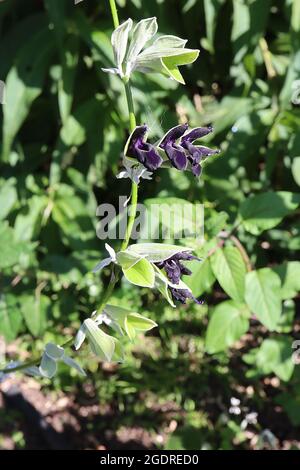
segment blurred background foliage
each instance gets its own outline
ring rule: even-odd
[[[118,0],[120,19],[158,16],[159,32],[187,38],[189,47],[202,49],[198,61],[184,70],[186,87],[158,75],[134,75],[132,84],[138,122],[150,125],[152,137],[159,139],[166,130],[180,122],[189,122],[192,127],[214,123],[211,143],[222,150],[222,155],[207,162],[201,179],[172,170],[162,170],[142,186],[140,200],[184,200],[205,205],[205,243],[197,252],[208,259],[199,267],[196,263],[190,284],[205,305],[170,309],[158,294],[123,283],[114,291],[113,299],[156,321],[160,327],[126,345],[126,362],[121,365],[99,364],[85,348],[79,355],[89,377],[84,380],[63,367],[53,382],[42,381],[44,396],[67,396],[79,417],[81,411],[74,448],[107,446],[164,447],[173,449],[298,448],[300,437],[300,369],[291,362],[292,342],[299,336],[299,295],[300,264],[297,260],[300,248],[299,196],[300,173],[300,84],[300,2],[296,0]],[[0,334],[4,338],[3,361],[34,356],[47,341],[63,342],[97,307],[106,279],[90,273],[104,253],[104,243],[96,238],[96,205],[105,202],[118,203],[118,196],[129,194],[129,181],[114,179],[120,168],[120,155],[128,134],[127,110],[121,80],[100,70],[113,65],[110,38],[112,23],[107,1],[85,0],[75,6],[72,0],[7,0],[0,2],[0,79],[6,84],[1,116],[0,235]],[[0,408],[0,447],[6,447],[8,436],[16,448],[29,446],[22,433],[22,416],[8,415]],[[248,279],[243,299],[246,269],[257,268],[258,284]],[[264,315],[279,310],[279,318],[266,319]],[[263,285],[261,299],[255,286]]]

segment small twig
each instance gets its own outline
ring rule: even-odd
[[[220,248],[222,248],[225,243],[226,239],[230,238],[231,236],[236,230],[239,227],[240,223],[239,221],[238,223],[234,225],[230,231],[228,232],[224,230],[218,233],[217,237],[222,239],[209,251],[206,257],[208,258]]]
[[[272,56],[269,50],[268,45],[265,39],[266,38],[261,37],[259,41],[259,45],[262,53],[265,65],[267,72],[269,80],[270,79],[274,78],[276,76],[276,72],[273,66],[272,61]]]
[[[240,252],[245,262],[246,266],[248,272],[252,271],[252,265],[249,257],[245,249],[237,237],[233,235],[231,235],[230,238],[233,242],[234,244]]]

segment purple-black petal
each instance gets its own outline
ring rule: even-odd
[[[146,134],[149,128],[145,125],[136,127],[131,136],[128,148],[127,155],[135,158],[146,167],[149,171],[153,171],[160,167],[163,161],[162,157],[158,153],[154,146],[146,142]]]
[[[173,298],[173,300],[181,302],[183,304],[185,304],[187,299],[192,298],[192,296],[191,292],[187,289],[182,289],[170,288],[171,293]]]
[[[191,168],[192,172],[195,177],[199,177],[201,175],[202,169],[201,165],[196,163],[197,164],[192,164]]]
[[[174,284],[178,284],[180,282],[180,278],[182,273],[180,264],[174,260],[170,260],[172,261],[167,261],[164,266],[168,279]]]
[[[136,157],[136,149],[140,147],[144,142],[146,134],[148,130],[148,128],[145,124],[141,126],[137,126],[131,135],[127,153],[129,157]]]
[[[192,142],[201,138],[207,135],[213,131],[213,128],[209,126],[210,127],[200,127],[192,129],[191,131],[182,137],[181,141],[182,143],[187,142]]]
[[[189,252],[185,251],[186,252],[180,252],[173,256],[178,260],[187,260],[185,261],[195,260],[202,261],[199,258],[193,255]]]
[[[163,138],[160,144],[160,146],[163,150],[169,144],[173,144],[181,137],[182,137],[188,128],[188,124],[182,124],[184,125],[179,125],[169,130],[168,132]]]
[[[169,143],[165,146],[165,151],[171,163],[176,169],[181,170],[181,171],[186,169],[188,161],[184,150],[179,146],[178,145]]]
[[[155,147],[150,144],[146,143],[143,143],[140,147],[136,147],[135,150],[135,155],[139,162],[143,164],[149,171],[153,171],[159,168],[163,162],[163,160],[156,150]]]
[[[200,163],[201,160],[203,155],[202,155],[201,151],[198,150],[198,147],[195,146],[189,142],[185,142],[184,145],[184,149],[185,147],[188,152],[188,159],[192,162],[190,163],[196,164]]]
[[[187,289],[182,289],[170,288],[170,291],[172,295],[173,300],[181,302],[183,304],[185,304],[187,300],[188,299],[192,299],[198,304],[202,305],[204,301],[200,301],[193,296],[191,292]]]
[[[202,156],[208,156],[218,154],[220,153],[220,150],[216,149],[211,149],[207,147],[203,146],[198,146],[196,147],[195,147]]]

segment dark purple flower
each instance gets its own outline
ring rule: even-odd
[[[188,162],[186,154],[184,150],[181,146],[176,143],[177,140],[181,138],[188,128],[187,124],[179,125],[173,128],[166,134],[162,140],[159,145],[165,152],[169,159],[171,163],[176,169],[181,170],[186,170]]]
[[[181,263],[183,261],[200,260],[196,257],[192,255],[188,252],[182,252],[176,254],[170,258],[161,262],[156,263],[157,267],[164,270],[169,280],[172,284],[179,284],[182,275],[190,275],[193,273]],[[192,293],[187,289],[177,289],[170,286],[170,289],[173,299],[182,302],[180,303],[185,303],[188,298],[192,298],[198,303],[200,302],[193,297]]]
[[[201,172],[201,161],[203,157],[219,153],[219,150],[213,150],[204,146],[197,146],[193,145],[194,141],[207,135],[213,130],[212,127],[200,127],[193,129],[187,133],[188,125],[179,125],[171,129],[163,138],[159,145],[165,152],[171,163],[177,170],[186,170],[189,161],[192,171],[195,176],[200,176]]]
[[[153,171],[160,167],[163,161],[162,157],[159,154],[155,147],[146,141],[146,135],[149,128],[145,125],[137,126],[131,135],[126,154],[129,157],[135,158],[141,163],[150,171]]]
[[[193,296],[192,292],[187,289],[182,289],[170,288],[171,293],[174,301],[178,301],[182,303],[183,304],[185,304],[187,299],[193,299],[197,304],[202,305],[203,303],[203,301],[197,299]]]

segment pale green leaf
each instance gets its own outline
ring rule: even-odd
[[[123,273],[127,280],[133,284],[143,287],[150,287],[150,288],[154,287],[154,282],[155,276],[154,269],[150,262],[146,259],[142,259],[128,269],[123,269]]]
[[[244,301],[246,266],[241,254],[237,248],[232,246],[228,246],[222,249],[217,249],[211,257],[211,266],[214,274],[219,283],[226,293],[235,300],[240,301]]]
[[[116,65],[122,75],[122,65],[126,54],[128,41],[128,36],[133,24],[130,18],[129,19],[116,28],[112,34],[111,41],[113,48],[115,60]]]
[[[53,378],[57,371],[57,362],[53,359],[46,354],[48,353],[44,353],[42,357],[41,363],[39,367],[39,370],[41,374],[45,377],[50,379]]]
[[[149,40],[156,34],[158,27],[156,17],[144,19],[137,23],[132,32],[132,36],[126,59],[126,62],[132,63],[133,65],[137,58],[137,57],[144,47]]]
[[[63,348],[60,346],[50,342],[45,345],[45,351],[47,355],[51,358],[56,361],[62,359],[62,358],[64,354],[64,348]]]
[[[216,353],[224,350],[233,345],[249,328],[249,320],[248,320],[250,313],[246,305],[235,302],[235,301],[230,300],[221,303],[214,309],[211,317],[209,323],[206,336],[206,348],[209,353]]]
[[[141,244],[130,245],[127,250],[128,253],[132,253],[138,255],[142,257],[146,257],[148,261],[155,263],[163,261],[173,256],[178,253],[187,252],[192,251],[191,248],[180,246],[166,244],[154,243],[139,243]]]
[[[96,355],[102,359],[110,362],[112,358],[114,353],[117,340],[111,336],[103,332],[92,319],[86,319],[84,322],[85,328],[85,332],[92,350],[94,353]]]
[[[265,268],[247,273],[246,278],[246,284],[245,299],[253,314],[255,314],[260,321],[271,331],[275,330],[277,324],[279,320],[281,312],[281,303],[280,294],[281,284],[279,276],[269,268]]]
[[[281,285],[280,295],[282,299],[289,299],[295,297],[300,291],[300,261],[290,261],[282,264],[278,266],[273,267],[272,270],[278,274],[281,280],[282,286]]]
[[[300,187],[300,157],[296,157],[293,159],[292,166],[292,173],[295,181]]]
[[[293,212],[300,205],[300,194],[283,191],[279,192],[272,192],[270,191],[247,199],[240,205],[240,212],[245,229],[254,235],[258,235],[262,232],[278,225],[285,216]]]
[[[15,178],[10,178],[2,182],[1,180],[0,195],[0,219],[4,219],[7,216],[17,200],[17,192],[15,186],[16,181]]]

